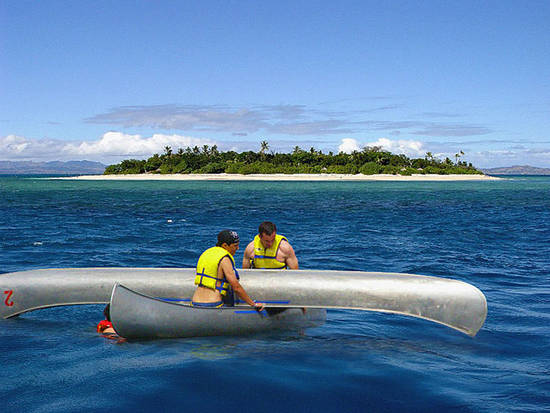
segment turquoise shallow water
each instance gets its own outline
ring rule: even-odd
[[[202,338],[117,344],[97,337],[94,328],[101,315],[102,306],[64,307],[28,313],[15,319],[0,322],[0,395],[5,411],[63,412],[112,410],[145,411],[176,411],[201,408],[276,411],[462,411],[550,411],[550,246],[550,177],[529,177],[485,182],[88,182],[0,176],[0,273],[38,268],[103,266],[150,267],[193,267],[200,252],[212,244],[219,229],[237,229],[243,241],[250,240],[261,220],[273,220],[294,246],[302,268],[404,272],[455,278],[474,284],[486,294],[489,310],[487,322],[474,339],[439,325],[400,316],[350,311],[329,311],[327,324],[301,333],[282,333],[249,337]],[[242,261],[242,249],[237,252],[237,262]]]

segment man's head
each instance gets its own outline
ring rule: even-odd
[[[234,255],[239,248],[239,238],[238,234],[234,231],[228,230],[224,230],[219,233],[217,237],[218,241],[216,245],[225,249],[233,255]]]
[[[265,221],[260,224],[258,231],[260,240],[265,249],[272,247],[276,234],[276,226],[273,222]]]

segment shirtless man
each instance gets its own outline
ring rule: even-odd
[[[224,305],[224,298],[231,296],[235,293],[244,301],[252,307],[260,311],[264,309],[264,304],[254,302],[249,296],[239,282],[239,276],[235,266],[235,262],[233,257],[239,247],[239,237],[235,231],[225,230],[218,233],[218,241],[215,247],[207,249],[199,258],[197,265],[195,283],[198,286],[192,298],[192,305],[195,307],[220,307]]]
[[[111,321],[110,320],[110,304],[107,304],[103,311],[105,319],[99,322],[97,326],[97,331],[102,337],[110,339],[117,340],[118,343],[122,343],[127,340],[118,335],[114,329]]]
[[[243,262],[242,266],[245,270],[247,268],[292,269],[298,269],[298,260],[292,247],[285,237],[276,233],[276,227],[274,223],[266,221],[260,224],[258,232],[253,241],[248,244],[244,252]]]
[[[105,336],[116,335],[116,331],[114,329],[111,321],[110,320],[110,304],[107,304],[103,312],[105,319],[99,322],[97,326],[97,332]]]

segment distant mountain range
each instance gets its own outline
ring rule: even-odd
[[[66,162],[58,161],[38,162],[30,161],[0,161],[0,174],[84,174],[102,174],[107,166],[99,162],[89,161],[68,161]]]
[[[550,168],[544,168],[534,167],[525,165],[523,166],[519,166],[503,167],[495,168],[481,169],[485,174],[492,175],[550,175]]]

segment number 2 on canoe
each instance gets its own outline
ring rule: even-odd
[[[10,306],[10,307],[14,305],[14,302],[9,298],[12,296],[13,292],[13,290],[7,290],[3,293],[6,294],[5,303],[6,306]]]

